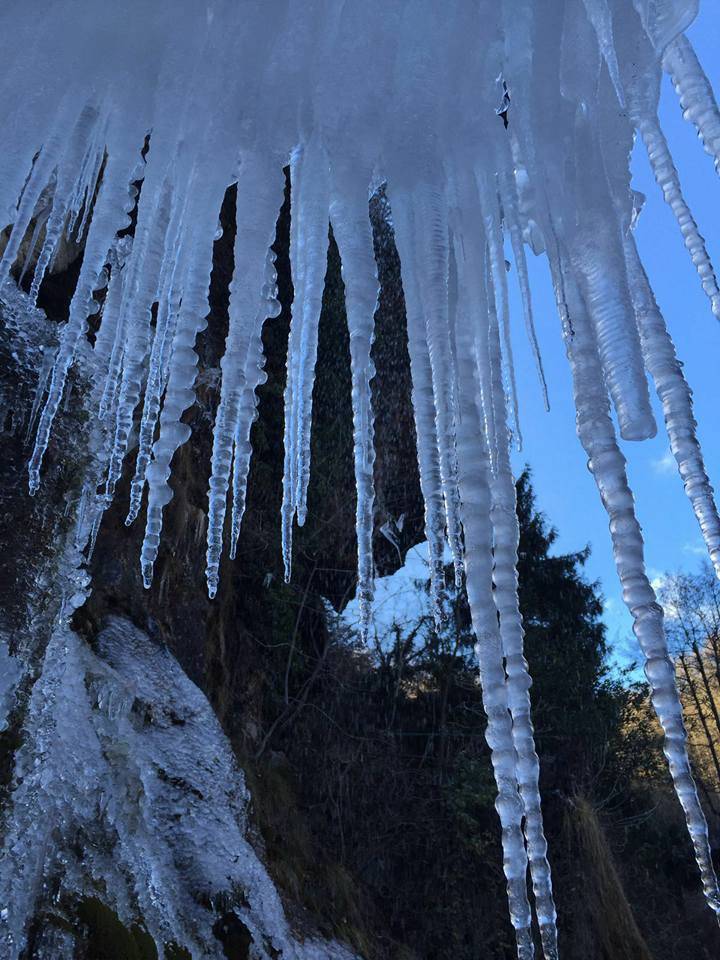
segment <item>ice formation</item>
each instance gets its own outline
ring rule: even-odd
[[[78,529],[81,542],[92,541],[137,430],[139,443],[127,522],[135,522],[147,497],[141,576],[149,586],[161,536],[173,456],[190,434],[182,416],[194,401],[196,335],[203,328],[218,213],[227,186],[237,182],[237,240],[208,498],[207,579],[210,596],[217,592],[230,494],[229,553],[234,557],[244,506],[256,388],[263,378],[262,325],[278,311],[271,240],[283,192],[282,168],[289,163],[292,195],[291,260],[294,296],[287,364],[282,549],[286,576],[291,577],[293,524],[306,518],[313,384],[329,222],[342,258],[351,355],[359,601],[364,630],[373,614],[373,469],[372,346],[377,283],[367,200],[381,183],[402,266],[419,464],[434,595],[440,605],[446,541],[471,604],[498,797],[510,910],[521,958],[533,955],[528,867],[546,958],[557,957],[554,902],[542,822],[515,567],[518,535],[508,446],[520,433],[511,344],[504,238],[513,250],[526,324],[541,376],[524,245],[548,259],[574,385],[578,433],[608,513],[618,573],[642,651],[671,771],[688,823],[708,903],[720,916],[720,901],[704,820],[687,761],[684,730],[658,603],[644,570],[643,546],[616,434],[639,442],[657,432],[649,398],[648,373],[660,398],[672,451],[716,569],[720,572],[720,520],[695,433],[690,391],[636,249],[633,230],[642,203],[630,186],[629,157],[635,135],[641,139],[715,315],[720,316],[720,288],[656,115],[663,68],[707,151],[720,166],[720,111],[685,31],[697,12],[697,0],[412,0],[211,0],[158,4],[129,0],[122,4],[7,0],[0,11],[1,102],[0,219],[13,226],[0,263],[0,281],[34,268],[30,298],[34,298],[64,234],[83,239],[80,276],[52,366],[40,372],[38,424],[30,465],[30,491],[37,490],[43,457],[72,363],[87,363],[96,418]],[[100,312],[94,346],[86,336],[89,317]],[[134,232],[125,230],[136,206]]]
[[[291,932],[276,888],[246,836],[249,797],[230,746],[205,696],[185,675],[169,652],[127,621],[113,617],[99,637],[93,652],[66,624],[59,624],[46,648],[45,667],[30,696],[25,739],[16,759],[19,783],[14,798],[15,813],[4,838],[0,897],[4,919],[0,932],[4,958],[15,960],[23,954],[27,916],[32,915],[33,901],[48,874],[59,879],[59,893],[54,902],[59,928],[66,897],[102,897],[128,926],[136,921],[139,908],[144,924],[157,945],[180,944],[195,958],[221,958],[226,955],[212,929],[218,918],[230,912],[245,926],[253,945],[253,957],[264,960],[280,956],[289,960],[354,960],[341,946],[317,940],[299,940]],[[76,955],[55,944],[46,946],[53,960]],[[45,924],[53,930],[52,915]]]

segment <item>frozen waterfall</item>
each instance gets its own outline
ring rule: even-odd
[[[629,158],[635,137],[641,139],[714,314],[720,316],[720,286],[656,115],[662,70],[670,74],[683,110],[716,164],[720,161],[720,111],[685,31],[697,13],[694,0],[318,0],[180,0],[176,3],[8,0],[0,8],[0,226],[13,225],[0,260],[0,283],[33,269],[32,301],[64,235],[83,243],[82,267],[52,367],[39,371],[38,420],[29,467],[30,493],[39,489],[46,446],[74,363],[89,371],[92,439],[77,535],[79,548],[92,541],[138,431],[139,447],[126,522],[136,522],[146,496],[146,525],[140,560],[145,586],[153,581],[174,455],[191,434],[182,417],[195,400],[196,336],[203,329],[220,205],[228,185],[237,183],[237,233],[227,335],[208,489],[207,582],[211,598],[235,548],[244,510],[256,389],[263,379],[262,327],[278,310],[272,238],[283,195],[283,168],[289,165],[292,203],[291,258],[294,298],[287,362],[282,550],[287,578],[292,575],[292,527],[305,521],[310,470],[313,390],[329,222],[342,260],[350,341],[359,594],[364,630],[371,622],[373,590],[374,443],[371,352],[377,281],[367,201],[383,184],[385,213],[399,250],[406,306],[420,477],[435,594],[439,596],[446,540],[470,600],[496,780],[510,911],[521,959],[533,956],[528,866],[546,960],[557,958],[555,907],[543,828],[517,589],[517,527],[509,449],[520,437],[504,247],[506,235],[514,251],[527,331],[542,379],[524,245],[548,257],[574,388],[578,431],[608,515],[618,573],[643,654],[675,786],[686,816],[708,904],[720,917],[720,900],[705,824],[687,759],[683,722],[658,605],[644,569],[643,545],[617,437],[638,442],[656,434],[647,377],[660,397],[670,444],[713,563],[720,575],[720,519],[696,435],[691,393],[637,251],[633,230],[639,210],[630,183]],[[104,633],[96,664],[61,624],[47,652],[57,657],[33,695],[31,720],[38,738],[51,726],[58,756],[26,778],[29,817],[46,790],[63,817],[90,825],[85,799],[53,788],[80,726],[100,765],[104,740],[132,736],[131,689],[161,684],[146,695],[164,703],[161,677],[173,671],[133,628],[117,623]],[[246,844],[233,825],[244,800],[231,786],[211,811],[232,850],[216,850],[202,803],[195,809],[197,861],[188,867],[201,881],[233,850],[247,864]],[[43,839],[16,822],[5,843],[32,886]],[[151,897],[144,906],[160,942],[185,937],[193,913],[162,912]],[[116,766],[107,776],[122,779],[102,815],[117,826],[122,857],[133,857],[116,804],[142,770]],[[287,937],[282,913],[252,866],[272,942]],[[191,752],[192,716],[183,728],[157,737],[159,754]],[[158,850],[152,885],[186,889]],[[96,866],[116,883],[115,901],[127,901],[117,863]],[[23,934],[0,912],[5,942],[17,945]],[[218,747],[216,776],[229,783],[230,763]],[[158,794],[153,814],[162,824],[168,798]],[[202,751],[182,775],[201,775]],[[190,690],[187,711],[206,710]],[[96,698],[92,724],[82,698]],[[130,751],[141,768],[146,745]]]

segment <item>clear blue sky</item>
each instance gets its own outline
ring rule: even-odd
[[[630,617],[623,605],[612,556],[606,516],[587,468],[585,455],[575,435],[571,383],[545,260],[529,256],[537,325],[550,392],[551,413],[544,412],[530,354],[523,336],[520,307],[515,290],[514,313],[515,321],[514,344],[524,448],[514,459],[517,470],[530,463],[539,506],[559,532],[558,551],[570,551],[589,543],[593,552],[586,568],[589,576],[600,581],[606,601],[605,618],[618,663],[637,657]],[[633,156],[633,186],[648,197],[637,230],[640,252],[694,394],[699,433],[712,483],[720,491],[720,324],[713,316],[672,215],[652,177],[643,147],[638,145]],[[702,558],[703,542],[674,464],[668,462],[669,448],[660,409],[655,403],[659,435],[652,441],[623,444],[647,549],[647,563],[652,578],[659,579],[665,571],[695,568]],[[670,80],[664,79],[660,118],[681,177],[684,193],[695,215],[716,269],[720,271],[720,182],[691,125],[683,120]],[[720,7],[711,0],[702,0],[700,14],[688,33],[717,92],[720,96]]]

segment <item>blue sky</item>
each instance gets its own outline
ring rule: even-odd
[[[606,516],[587,468],[585,455],[575,435],[571,383],[545,261],[531,256],[530,268],[537,325],[550,392],[551,412],[544,413],[531,356],[523,337],[520,306],[514,290],[514,344],[524,448],[515,458],[516,469],[530,463],[539,507],[559,532],[558,551],[570,551],[590,543],[592,554],[586,569],[590,578],[599,580],[606,600],[605,618],[616,661],[623,663],[637,656],[629,615],[624,607],[614,567]],[[636,231],[640,252],[694,394],[696,417],[710,479],[720,490],[720,435],[717,410],[720,399],[720,324],[713,316],[672,215],[654,181],[642,145],[637,145],[633,157],[633,186],[648,197]],[[670,453],[661,412],[656,402],[657,438],[640,443],[622,443],[646,543],[648,568],[653,579],[660,579],[666,571],[695,568],[702,559],[704,545]],[[692,208],[716,268],[720,270],[720,182],[691,125],[683,120],[670,80],[664,80],[660,119],[680,174],[685,196]],[[720,93],[720,7],[706,0],[688,33],[716,91]]]
[[[586,567],[588,578],[599,581],[605,600],[605,619],[614,662],[623,666],[638,658],[630,617],[623,603],[613,560],[607,520],[576,434],[570,375],[545,259],[529,255],[534,308],[550,395],[551,411],[545,413],[531,353],[525,340],[521,305],[511,270],[510,285],[514,321],[513,340],[524,446],[514,457],[514,469],[519,473],[526,462],[531,466],[538,507],[558,531],[557,552],[575,551],[589,544],[592,552]],[[720,324],[713,316],[673,216],[654,181],[641,143],[633,155],[633,186],[647,197],[636,233],[644,263],[694,394],[696,417],[709,475],[720,492],[720,436],[717,411],[720,398]],[[652,580],[659,583],[666,572],[697,567],[705,553],[699,530],[670,453],[661,413],[652,391],[659,434],[651,441],[622,444],[645,538],[647,566]],[[681,176],[684,194],[694,212],[714,263],[720,271],[720,182],[691,125],[684,121],[670,81],[665,77],[659,116]],[[427,577],[424,544],[409,552],[404,569],[377,584],[374,625],[381,636],[395,619],[400,622],[414,621],[426,598],[416,590],[415,579]],[[701,13],[688,33],[716,91],[720,94],[720,7],[709,0],[703,0]],[[343,616],[350,623],[358,617],[353,601]]]

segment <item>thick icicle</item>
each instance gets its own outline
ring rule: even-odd
[[[707,153],[714,158],[715,169],[720,174],[720,111],[710,83],[688,38],[681,34],[666,47],[662,60],[663,67],[669,74],[679,98],[684,118],[696,127],[700,139]]]
[[[147,379],[140,427],[135,471],[131,487],[129,511],[125,522],[128,526],[134,521],[140,510],[146,478],[147,467],[150,462],[155,431],[160,411],[162,395],[166,385],[173,340],[182,296],[183,271],[187,268],[183,258],[177,255],[185,204],[176,203],[171,206],[171,214],[164,241],[157,292],[157,311],[155,332],[149,358]]]
[[[297,389],[295,393],[295,505],[298,524],[302,526],[306,517],[306,502],[310,471],[310,452],[313,393],[318,331],[327,262],[329,205],[328,161],[324,150],[318,141],[312,141],[302,153],[291,170],[294,215],[297,219],[297,226],[290,252],[294,278],[298,276],[298,284],[295,288],[293,314],[299,313],[301,325],[297,363]]]
[[[658,396],[662,404],[666,426],[672,452],[676,459],[686,492],[695,513],[716,572],[720,575],[720,521],[712,487],[709,482],[696,432],[696,422],[693,415],[691,391],[686,381],[671,338],[654,296],[639,256],[633,235],[629,233],[623,240],[630,284],[646,367],[654,380]]]
[[[715,913],[720,917],[720,894],[712,862],[706,821],[700,804],[688,759],[682,711],[663,625],[663,613],[645,571],[642,533],[635,514],[633,496],[627,481],[624,457],[618,448],[594,338],[590,329],[580,293],[569,274],[564,275],[564,287],[574,335],[565,342],[572,370],[578,435],[588,456],[588,465],[595,479],[609,519],[615,561],[623,590],[623,598],[633,618],[633,629],[645,658],[645,672],[650,686],[652,702],[664,732],[664,750],[677,794],[684,811],[708,903]]]
[[[534,952],[526,879],[528,859],[521,827],[523,811],[516,776],[517,759],[508,704],[508,693],[496,612],[492,596],[492,541],[489,455],[476,402],[478,387],[475,377],[472,338],[468,324],[459,323],[458,328],[458,384],[460,419],[458,430],[459,477],[466,550],[465,559],[467,592],[475,634],[484,705],[488,720],[486,735],[498,791],[495,804],[502,826],[503,865],[507,883],[509,907],[520,960],[531,960]]]
[[[414,210],[409,197],[392,195],[392,221],[400,261],[407,322],[408,342],[412,382],[412,399],[416,431],[420,484],[425,506],[425,534],[428,542],[431,590],[436,621],[442,617],[442,598],[444,594],[444,570],[445,516],[432,375],[420,289],[421,280],[413,246]]]
[[[448,542],[453,556],[456,584],[462,582],[463,554],[455,444],[453,368],[448,320],[448,211],[445,190],[423,185],[416,185],[413,195],[412,233],[398,242],[405,248],[403,265],[411,255],[412,260],[407,266],[416,273],[420,307],[424,320],[424,341],[427,347],[430,364],[441,482]],[[402,229],[400,220],[398,232]]]
[[[374,593],[373,531],[374,489],[374,433],[370,383],[375,373],[371,352],[374,334],[374,318],[378,294],[378,282],[369,212],[368,183],[361,174],[354,177],[351,170],[335,170],[331,192],[330,217],[341,260],[351,360],[354,458],[356,489],[356,524],[358,567],[358,594],[362,636],[367,640],[372,620],[372,604]]]
[[[211,473],[208,495],[208,519],[206,576],[209,596],[214,597],[218,587],[224,525],[235,438],[246,429],[240,426],[240,412],[247,385],[246,374],[249,353],[261,338],[264,317],[260,316],[266,279],[268,250],[274,236],[278,212],[282,202],[284,182],[278,166],[268,156],[252,155],[243,158],[238,180],[237,207],[238,226],[235,243],[235,265],[230,289],[229,326],[224,355],[221,361],[222,377],[221,396],[214,429]]]
[[[586,113],[579,111],[576,126],[576,173],[580,195],[586,198],[569,242],[574,270],[586,301],[597,339],[604,375],[617,413],[622,438],[629,440],[641,440],[654,436],[656,431],[642,359],[639,338],[633,318],[633,309],[628,284],[619,228],[607,185],[606,177],[596,143],[591,134]]]

